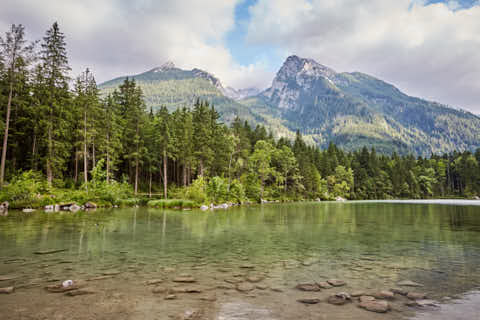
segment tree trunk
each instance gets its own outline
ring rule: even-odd
[[[110,181],[110,159],[109,148],[110,140],[108,130],[107,132],[107,136],[106,157],[106,177],[107,185]]]
[[[183,186],[186,187],[187,183],[187,166],[185,162],[183,165],[182,173],[183,175]]]
[[[53,156],[53,146],[52,129],[53,123],[52,118],[53,110],[53,106],[49,106],[51,107],[50,112],[50,121],[48,131],[48,154],[46,166],[47,166],[47,178],[48,186],[51,187],[52,185],[53,180],[53,176],[52,163],[51,163]]]
[[[74,177],[75,185],[78,181],[78,157],[79,159],[78,155],[78,151],[75,147],[75,167]]]
[[[32,155],[32,161],[31,166],[32,170],[36,171],[36,159],[35,161],[36,155],[36,134],[34,134],[33,138]]]
[[[3,186],[5,169],[6,156],[8,141],[9,122],[10,120],[11,105],[13,90],[13,82],[11,78],[8,100],[7,105],[7,111],[5,125],[5,129],[3,143],[1,162],[0,169],[0,188]]]
[[[151,199],[152,195],[152,172],[150,167],[149,180],[149,196]]]
[[[167,199],[167,159],[166,148],[164,148],[163,151],[163,173],[164,191],[164,198]]]
[[[96,165],[95,147],[95,143],[93,141],[92,146],[92,167],[93,169]]]
[[[88,167],[87,148],[87,113],[85,109],[84,114],[84,182],[86,191],[88,192],[88,184],[87,186],[88,180]]]
[[[138,185],[139,169],[139,159],[137,155],[135,162],[135,178],[134,191],[135,195],[137,194],[138,190]]]

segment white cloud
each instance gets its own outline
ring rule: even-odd
[[[54,21],[58,21],[61,30],[65,33],[73,75],[78,74],[86,67],[92,68],[99,82],[118,76],[138,73],[152,68],[170,60],[180,67],[187,68],[197,67],[213,73],[228,85],[243,84],[260,65],[255,64],[247,67],[236,64],[224,44],[224,38],[227,32],[234,27],[234,7],[241,0],[145,0],[139,1],[93,0],[50,0],[46,1],[28,0],[2,0],[2,9],[0,13],[0,26],[4,31],[12,22],[25,24],[27,33],[36,39],[41,38]]]
[[[460,8],[457,1],[450,1],[446,4],[439,3],[425,6],[423,1],[399,0],[392,1],[378,0],[365,1],[357,0],[260,0],[250,11],[252,16],[247,38],[250,43],[270,44],[292,53],[313,58],[322,63],[341,71],[360,71],[374,75],[398,86],[410,94],[465,108],[480,114],[480,5],[469,8]]]

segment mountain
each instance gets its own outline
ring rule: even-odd
[[[189,70],[184,70],[177,67],[171,62],[167,62],[161,66],[140,74],[129,76],[128,77],[135,79],[136,83],[142,88],[147,106],[149,108],[157,109],[164,105],[171,111],[185,106],[191,107],[198,98],[205,100],[214,105],[216,109],[220,114],[223,121],[230,122],[237,116],[254,123],[262,122],[262,120],[248,108],[225,95],[225,90],[218,78],[207,72],[196,68]],[[102,94],[107,94],[112,92],[121,85],[127,76],[123,76],[105,82],[99,85]]]
[[[219,79],[207,72],[199,69],[185,70],[177,68],[171,61],[144,73],[131,76],[143,90],[147,106],[156,109],[165,104],[170,110],[185,106],[192,106],[197,98],[209,101],[219,111],[222,121],[230,122],[237,116],[254,124],[263,124],[278,137],[294,138],[296,130],[300,130],[307,142],[325,147],[332,141],[342,148],[348,150],[356,150],[364,146],[375,147],[378,152],[387,153],[398,152],[402,154],[411,153],[428,156],[432,153],[447,152],[455,150],[473,150],[480,147],[480,118],[468,112],[451,108],[441,104],[406,95],[394,86],[374,77],[359,72],[347,73],[339,73],[310,59],[301,58],[294,55],[287,58],[273,80],[271,86],[262,92],[253,88],[237,90],[229,87],[225,88]],[[121,84],[126,77],[119,77],[99,85],[103,94],[111,92]]]
[[[232,99],[237,100],[241,100],[250,97],[258,95],[261,91],[260,89],[256,88],[250,88],[238,89],[238,90],[231,87],[226,87],[223,91],[224,95]]]
[[[294,55],[287,58],[273,80],[271,87],[254,97],[240,101],[254,109],[264,110],[259,114],[267,112],[282,120],[282,124],[293,131],[298,129],[305,135],[312,138],[316,144],[324,147],[331,141],[348,150],[355,150],[362,146],[373,146],[380,152],[389,153],[396,151],[402,153],[412,152],[421,155],[456,150],[472,150],[480,147],[480,117],[467,112],[453,109],[443,105],[406,95],[392,85],[363,73],[339,73],[310,59],[305,59]]]

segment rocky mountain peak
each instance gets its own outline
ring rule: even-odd
[[[299,75],[318,77],[333,78],[337,73],[332,69],[320,64],[312,59],[303,58],[293,55],[288,57],[277,74],[276,79],[279,80],[290,79],[298,76]]]
[[[157,67],[151,70],[153,72],[162,72],[177,68],[176,67],[175,64],[171,61],[167,61],[159,67]]]
[[[223,92],[224,89],[219,79],[207,72],[200,69],[194,68],[192,71],[193,75],[198,78],[202,78],[207,80],[212,83],[215,87],[219,89]]]

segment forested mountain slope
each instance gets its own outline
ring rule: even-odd
[[[378,151],[388,153],[395,151],[403,153],[411,152],[424,155],[455,150],[474,150],[480,146],[480,117],[467,112],[453,109],[440,104],[408,96],[390,84],[363,73],[339,73],[310,59],[304,59],[297,56],[289,56],[272,82],[272,86],[254,98],[249,98],[243,101],[253,109],[270,107],[272,113],[283,120],[283,124],[291,130],[299,130],[307,136],[312,137],[317,144],[325,147],[331,140],[346,150],[353,150],[365,145],[376,147]]]

